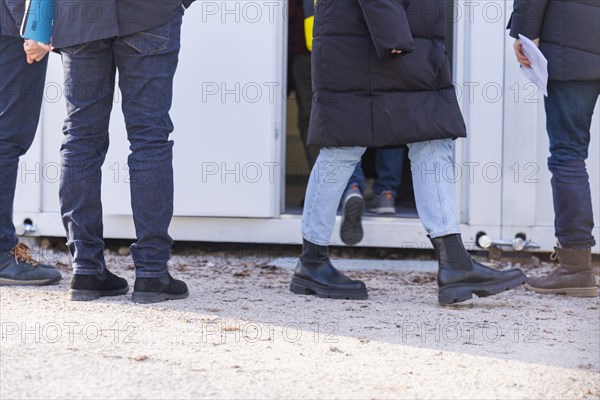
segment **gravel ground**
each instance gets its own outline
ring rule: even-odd
[[[366,301],[334,301],[289,294],[290,270],[268,266],[269,257],[178,252],[172,260],[172,274],[188,283],[191,294],[188,299],[152,305],[134,305],[130,295],[84,303],[68,302],[66,296],[70,275],[66,253],[45,249],[43,257],[59,264],[65,277],[59,285],[38,288],[0,287],[0,319],[2,327],[0,354],[0,398],[100,398],[121,399],[152,398],[320,398],[375,399],[421,398],[492,399],[600,399],[600,300],[531,294],[523,289],[450,307],[439,307],[434,273],[350,270],[349,275],[368,281],[370,299]],[[125,251],[107,251],[107,261],[110,269],[134,282],[133,266]],[[545,263],[535,267],[526,266],[527,273],[543,273],[553,267]]]

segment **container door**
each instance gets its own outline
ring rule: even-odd
[[[228,1],[224,2],[196,2],[185,13],[182,31],[182,47],[175,82],[174,99],[171,114],[176,129],[170,137],[174,142],[175,196],[175,216],[276,217],[280,213],[282,169],[281,150],[282,123],[284,115],[285,77],[286,9],[283,2],[262,2]],[[131,215],[127,161],[129,149],[121,108],[121,95],[116,90],[110,129],[110,149],[103,168],[103,203],[105,215]],[[43,160],[38,173],[42,175],[44,166],[52,173],[48,166],[58,166],[62,127],[65,115],[63,76],[60,58],[52,53],[47,79],[41,133],[38,137]],[[42,212],[58,213],[58,181],[53,175],[43,181]],[[40,208],[31,203],[30,208]]]

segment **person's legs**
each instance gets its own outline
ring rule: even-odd
[[[4,36],[0,36],[0,167],[1,177],[0,204],[0,253],[4,253],[14,247],[18,243],[13,222],[13,204],[17,179],[19,157],[26,153],[34,139],[40,115],[48,57],[31,65],[27,64],[22,39]]]
[[[364,299],[368,297],[366,286],[362,281],[352,280],[333,267],[329,259],[327,247],[332,235],[338,206],[340,199],[350,177],[365,150],[363,147],[344,147],[340,148],[323,148],[312,171],[307,190],[302,222],[303,248],[291,284],[291,291],[297,294],[314,294],[320,297],[350,299]]]
[[[434,238],[451,234],[460,234],[460,226],[455,199],[455,184],[453,162],[453,141],[449,139],[445,139],[408,144],[413,180],[413,184],[418,215],[430,237]]]
[[[123,97],[122,105],[131,151],[128,161],[131,183],[131,200],[137,240],[130,248],[136,268],[136,277],[154,278],[166,275],[172,240],[167,231],[173,215],[173,177],[172,154],[173,142],[168,138],[174,128],[169,113],[172,104],[173,80],[177,65],[180,46],[180,30],[182,17],[180,14],[174,21],[148,31],[119,38],[115,43],[115,55],[120,79],[119,83]]]
[[[67,244],[72,257],[74,273],[69,292],[69,299],[76,301],[84,301],[93,300],[103,296],[113,296],[126,294],[128,290],[127,281],[111,273],[106,267],[104,257],[101,192],[101,167],[105,159],[109,144],[109,122],[112,106],[115,81],[115,66],[112,45],[112,40],[100,40],[61,49],[65,81],[65,92],[67,108],[67,116],[63,130],[65,136],[61,149],[62,173],[59,192],[62,218],[67,236]]]
[[[556,236],[562,248],[591,248],[596,244],[592,234],[593,226],[592,204],[588,173],[586,169],[591,123],[594,108],[600,92],[600,82],[570,82],[548,81],[548,95],[545,99],[546,116],[551,155],[548,159],[548,167],[552,175],[551,183],[553,191]]]
[[[67,243],[73,259],[74,275],[101,275],[105,269],[101,194],[101,167],[104,161],[109,143],[109,120],[112,107],[115,81],[115,66],[112,47],[110,40],[101,40],[61,49],[65,80],[65,92],[67,107],[67,116],[63,130],[65,137],[61,148],[62,174],[60,185],[60,200],[63,222],[67,236]]]
[[[359,160],[347,183],[346,190],[347,191],[354,188],[359,190],[360,194],[364,196],[366,189],[366,180],[362,166],[362,161]]]
[[[591,249],[596,243],[592,233],[594,227],[591,194],[586,164],[590,139],[590,130],[593,111],[600,92],[600,82],[548,81],[548,95],[545,99],[546,116],[551,155],[548,159],[548,167],[552,175],[551,181],[555,215],[555,234],[559,244],[555,249],[560,265],[549,275],[530,279],[525,287],[530,290],[541,293],[555,293],[581,297],[594,297],[599,295],[591,265]]]
[[[385,191],[391,191],[394,197],[396,196],[398,188],[401,184],[404,158],[406,147],[394,147],[392,148],[380,148],[376,150],[375,168],[376,170],[377,178],[373,186],[374,195],[378,195]]]
[[[42,61],[29,65],[26,61],[26,57],[23,47],[23,39],[4,36],[0,36],[0,189],[0,285],[43,285],[58,282],[62,277],[59,271],[53,266],[41,264],[34,260],[28,247],[18,242],[13,221],[13,206],[17,180],[19,157],[26,153],[33,141],[37,127],[41,109],[48,55]]]
[[[335,148],[323,148],[311,173],[306,193],[306,199],[302,221],[302,234],[303,238],[317,245],[327,246],[333,232],[337,210],[342,195],[355,168],[366,149],[362,147],[339,147]]]
[[[318,156],[320,148],[307,145],[308,137],[308,132],[312,103],[312,98],[313,94],[312,89],[311,58],[311,54],[301,54],[293,57],[292,66],[292,74],[295,85],[298,110],[298,127],[305,150],[308,166],[312,170]]]
[[[118,38],[115,43],[115,56],[120,78],[119,84],[123,95],[123,110],[131,152],[128,161],[130,176],[131,201],[137,241],[130,247],[136,270],[136,280],[133,296],[134,302],[153,302],[187,297],[188,291],[185,283],[173,279],[169,274],[167,264],[171,255],[172,239],[168,232],[173,213],[173,143],[169,138],[173,125],[169,115],[172,102],[174,76],[177,68],[180,45],[180,36],[183,11],[170,22],[150,30]]]
[[[396,210],[395,206],[397,191],[401,183],[403,170],[404,158],[406,147],[383,148],[376,149],[376,156],[375,167],[377,176],[373,188],[373,197],[369,205],[369,211],[380,214],[395,214]]]
[[[412,171],[417,210],[423,224],[428,233],[437,256],[439,267],[437,282],[439,287],[438,300],[442,305],[465,301],[471,299],[473,294],[484,297],[500,293],[524,284],[527,278],[521,270],[515,269],[500,271],[487,267],[473,260],[464,247],[460,233],[460,227],[455,199],[455,183],[453,159],[453,141],[448,139],[408,144]]]

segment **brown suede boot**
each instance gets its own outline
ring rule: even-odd
[[[591,249],[570,249],[555,247],[555,253],[557,254],[560,265],[552,272],[548,275],[543,277],[531,278],[525,285],[526,289],[540,293],[564,294],[568,296],[583,297],[593,297],[598,296],[598,289],[596,285],[596,281],[591,266]]]

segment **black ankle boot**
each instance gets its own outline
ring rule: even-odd
[[[138,303],[154,303],[169,300],[182,299],[187,298],[189,294],[187,286],[183,281],[174,279],[168,272],[167,274],[159,278],[144,278],[140,277],[135,279],[134,289],[132,297],[133,302]]]
[[[72,279],[69,292],[69,298],[73,301],[88,301],[97,299],[101,297],[123,295],[127,293],[129,288],[126,280],[117,276],[105,268],[101,274],[97,275],[83,275],[75,274]]]
[[[471,299],[473,294],[479,297],[485,297],[518,287],[527,281],[527,277],[521,270],[516,268],[505,271],[496,270],[485,266],[473,260],[464,247],[460,234],[452,234],[447,236],[430,239],[436,252],[439,264],[438,275],[437,279],[439,288],[438,301],[442,305],[465,301]]]
[[[333,267],[329,259],[327,246],[320,246],[304,240],[303,245],[302,254],[297,264],[291,285],[291,291],[296,294],[315,295],[319,297],[337,299],[368,299],[368,294],[364,282],[357,280],[352,280]]]

